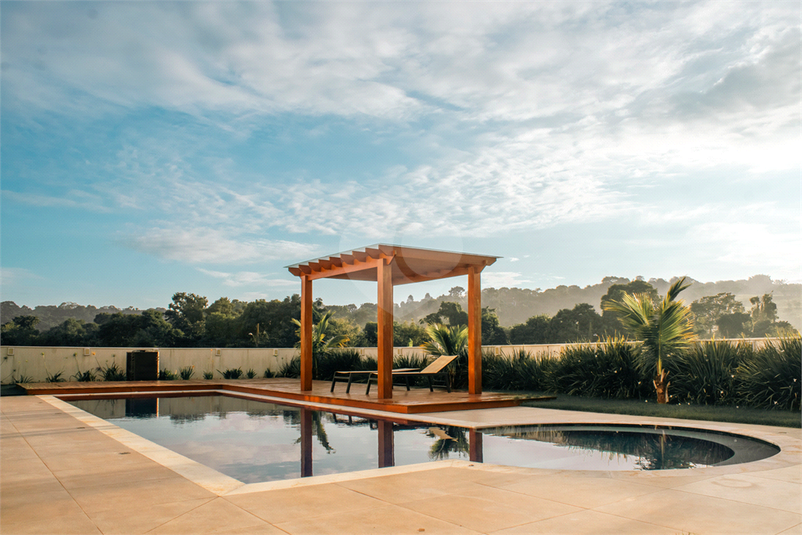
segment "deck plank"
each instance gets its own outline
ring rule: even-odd
[[[454,390],[450,393],[438,390],[430,392],[428,388],[414,388],[408,391],[403,387],[395,387],[392,399],[380,399],[376,390],[366,396],[359,383],[355,383],[350,393],[346,394],[344,385],[339,384],[334,393],[330,392],[331,383],[327,381],[313,381],[312,391],[300,391],[300,380],[289,378],[267,379],[139,381],[39,383],[19,384],[30,395],[100,394],[109,393],[160,392],[219,390],[277,397],[297,402],[321,403],[351,408],[379,410],[404,414],[415,414],[473,409],[495,408],[516,406],[525,401],[555,399],[551,396],[539,396],[514,393],[485,392],[480,394],[471,394],[466,391]]]

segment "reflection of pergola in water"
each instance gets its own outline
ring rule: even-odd
[[[301,301],[301,391],[312,391],[312,331],[313,327],[312,304],[312,280],[328,278],[378,282],[378,398],[383,399],[392,399],[393,331],[393,287],[397,285],[429,281],[464,275],[468,275],[468,365],[469,369],[468,388],[470,394],[482,394],[481,358],[481,272],[485,267],[494,263],[498,257],[378,244],[360,249],[325,257],[288,266],[289,271],[302,279]]]

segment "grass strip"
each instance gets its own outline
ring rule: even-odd
[[[606,399],[558,394],[557,399],[543,402],[524,402],[524,406],[553,409],[629,415],[726,422],[798,428],[802,427],[802,414],[798,411],[765,410],[732,406],[684,405],[659,405],[654,401]]]

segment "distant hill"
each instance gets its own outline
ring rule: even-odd
[[[583,287],[561,285],[551,289],[493,288],[484,288],[482,292],[482,307],[494,308],[502,326],[508,327],[525,322],[530,317],[542,314],[553,316],[561,309],[570,309],[580,303],[590,303],[599,313],[601,298],[612,284],[626,284],[632,280],[622,277],[605,277],[600,283]],[[778,308],[779,319],[787,321],[797,329],[802,331],[802,284],[790,284],[783,281],[774,281],[766,275],[756,275],[746,280],[707,282],[696,281],[689,278],[691,286],[681,294],[681,298],[688,304],[703,297],[729,292],[742,302],[747,312],[751,307],[749,301],[751,297],[771,293]],[[56,306],[21,307],[11,301],[0,302],[0,316],[3,324],[20,315],[33,315],[41,318],[37,327],[41,333],[71,318],[92,322],[97,314],[104,313],[142,314],[142,310],[131,307],[122,309],[112,306],[97,307],[80,305],[69,302]],[[442,301],[458,302],[467,310],[467,302],[464,288],[456,286],[447,294],[434,298],[428,295],[419,301],[409,299],[396,303],[394,313],[397,321],[419,321],[425,316],[438,310]],[[365,303],[361,305],[331,305],[326,308],[336,311],[336,317],[351,320],[362,328],[369,321],[376,321],[376,303]],[[663,296],[673,280],[649,279],[648,281]],[[156,308],[163,312],[166,308]]]
[[[0,316],[3,324],[11,321],[18,316],[34,315],[40,319],[36,327],[41,333],[60,324],[71,317],[88,323],[93,322],[97,314],[106,313],[140,314],[144,311],[131,307],[120,309],[114,306],[106,306],[98,308],[91,305],[85,306],[70,302],[66,302],[56,306],[52,305],[38,306],[32,309],[27,306],[18,306],[14,301],[5,301],[0,304]],[[167,309],[157,309],[163,311]]]

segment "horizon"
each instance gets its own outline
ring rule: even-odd
[[[715,1],[644,4],[623,2],[479,3],[90,2],[0,2],[0,177],[0,300],[16,302],[126,303],[140,309],[166,307],[176,291],[243,300],[278,299],[300,292],[300,281],[283,266],[377,242],[502,257],[482,273],[482,287],[551,288],[569,282],[585,288],[616,272],[668,279],[690,273],[698,281],[745,280],[759,272],[794,284],[802,282],[802,88],[802,6],[797,2],[723,4]],[[348,281],[318,281],[313,294],[329,304],[375,302],[375,285]],[[395,299],[442,294],[466,283],[458,278],[395,288]]]

